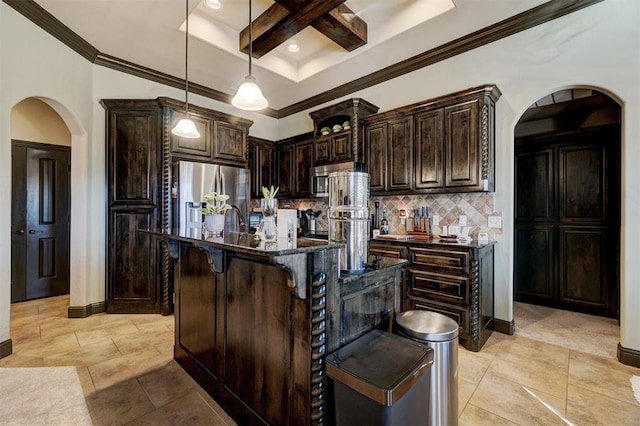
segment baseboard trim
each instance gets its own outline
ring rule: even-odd
[[[12,341],[13,340],[9,339],[3,342],[0,342],[0,359],[1,359],[8,356],[12,354]]]
[[[86,306],[74,307],[70,306],[68,309],[68,318],[85,318],[94,314],[106,312],[106,304],[103,300],[103,302],[94,303]]]
[[[617,360],[623,364],[635,367],[640,368],[640,351],[628,348],[623,347],[620,343],[618,343],[617,350]]]
[[[515,330],[515,324],[513,320],[511,321],[507,321],[498,319],[494,319],[493,328],[493,330],[501,333],[509,335],[513,335]]]

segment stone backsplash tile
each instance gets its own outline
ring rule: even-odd
[[[400,210],[404,210],[408,213],[410,209],[428,207],[430,216],[438,215],[440,219],[440,225],[433,228],[433,233],[438,235],[441,231],[443,225],[457,225],[459,221],[459,215],[467,215],[467,226],[471,227],[471,235],[475,240],[480,232],[487,232],[491,240],[496,235],[502,234],[502,229],[488,228],[488,216],[501,216],[501,213],[494,210],[494,193],[460,193],[456,194],[395,195],[371,197],[369,207],[372,214],[374,213],[374,201],[380,201],[380,216],[385,209],[390,225],[390,234],[404,234],[405,230],[400,219]],[[279,202],[279,208],[287,208],[320,210],[324,213],[319,216],[316,226],[318,230],[328,230],[327,212],[328,206],[326,199],[302,199],[300,200],[283,200]],[[252,200],[251,207],[259,207],[259,200]]]

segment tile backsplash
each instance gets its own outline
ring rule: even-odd
[[[502,228],[488,228],[488,216],[501,216],[500,212],[494,211],[494,193],[459,193],[454,194],[395,195],[371,197],[369,206],[371,214],[375,213],[374,201],[380,201],[380,216],[386,208],[391,234],[402,234],[406,232],[401,222],[399,214],[402,209],[407,211],[425,206],[429,207],[429,216],[438,215],[440,219],[440,225],[433,229],[434,234],[440,234],[443,225],[457,225],[459,221],[459,215],[467,215],[467,226],[471,227],[471,235],[475,240],[480,232],[487,232],[492,240],[495,235],[502,234]],[[279,200],[279,208],[292,208],[305,210],[310,209],[323,211],[316,224],[318,230],[328,230],[327,212],[328,208],[327,199],[302,199],[300,200]],[[252,207],[259,207],[259,200],[252,200]]]

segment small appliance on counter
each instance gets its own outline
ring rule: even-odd
[[[369,173],[348,171],[346,172],[334,172],[329,175],[329,242],[345,244],[345,248],[340,250],[339,266],[342,272],[351,273],[362,273],[366,271],[366,265],[368,258],[369,226],[370,216],[369,207]]]

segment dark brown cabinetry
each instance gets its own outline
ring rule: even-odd
[[[467,350],[478,351],[490,336],[494,320],[494,244],[478,245],[423,243],[391,243],[375,241],[370,244],[370,255],[389,257],[405,257],[410,261],[406,273],[406,278],[403,309],[408,310],[418,309],[434,311],[448,316],[456,321],[460,327],[459,340]]]
[[[199,139],[188,139],[169,134],[171,142],[171,152],[173,159],[186,159],[198,161],[215,162],[227,165],[248,166],[248,130],[252,122],[248,120],[203,108],[189,105],[189,116],[195,124],[201,135]],[[171,129],[180,119],[185,117],[184,108],[184,103],[166,98],[158,98],[164,109],[165,119],[169,123],[167,128]]]
[[[276,144],[277,183],[280,189],[277,195],[281,198],[305,198],[310,196],[310,169],[313,165],[314,159],[314,141],[312,133],[308,133],[279,141]]]
[[[365,119],[364,137],[367,154],[370,177],[370,191],[379,193],[396,190],[413,190],[413,174],[412,125],[410,117],[402,117],[382,118],[378,121]]]
[[[363,162],[365,156],[361,134],[361,118],[377,112],[379,108],[362,99],[355,98],[309,113],[314,122],[314,129],[313,134],[315,138],[314,154],[315,158],[314,164],[318,165],[350,161]],[[349,123],[349,129],[341,129],[345,123]],[[323,135],[323,129],[329,129],[329,134]],[[341,126],[339,130],[335,131],[333,126]]]
[[[487,85],[369,116],[363,119],[365,145],[367,149],[367,159],[372,181],[371,191],[374,196],[390,192],[401,193],[436,193],[494,191],[494,108],[500,93],[496,86]],[[387,146],[381,146],[386,140]]]
[[[170,271],[170,260],[166,250],[160,247],[155,239],[137,230],[158,228],[167,229],[171,221],[170,201],[171,195],[171,162],[179,159],[247,166],[247,134],[251,121],[190,105],[190,115],[201,134],[201,139],[191,140],[176,137],[170,131],[177,121],[185,116],[182,102],[166,98],[148,100],[101,100],[102,105],[106,109],[107,189],[108,195],[107,218],[107,249],[106,308],[108,313],[157,313],[170,314],[172,310],[169,279]]]
[[[275,148],[273,142],[253,137],[249,137],[249,167],[251,175],[251,192],[252,198],[262,198],[262,187],[268,187],[272,185],[276,185],[275,173],[274,169],[275,165]]]

